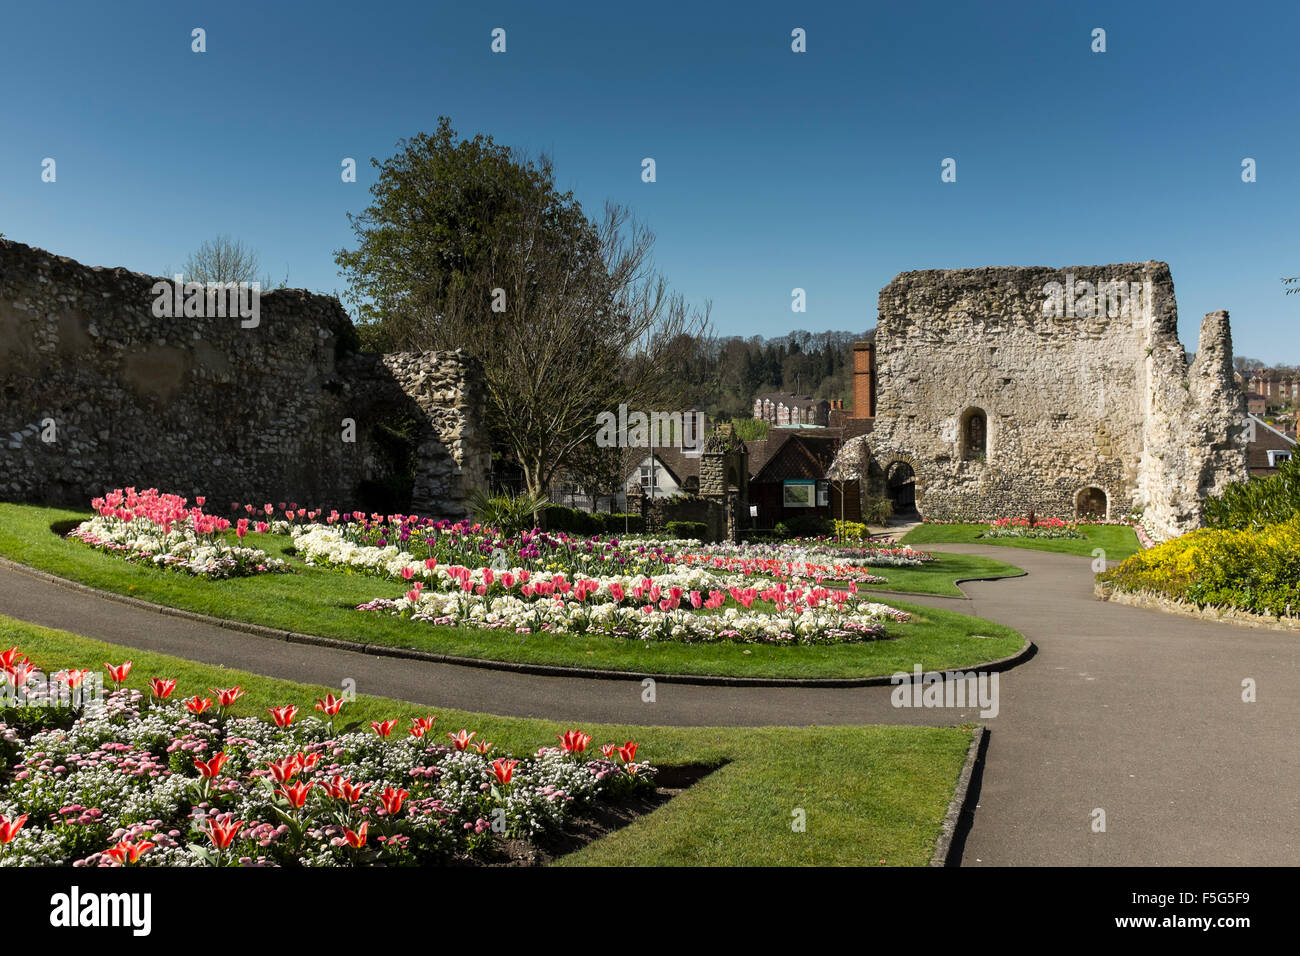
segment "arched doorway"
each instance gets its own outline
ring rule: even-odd
[[[1107,496],[1104,490],[1095,486],[1091,486],[1081,489],[1076,496],[1076,517],[1080,519],[1087,518],[1106,518],[1108,510]]]
[[[904,461],[894,461],[886,468],[886,490],[895,514],[911,514],[916,512],[915,499],[915,473],[912,465]]]

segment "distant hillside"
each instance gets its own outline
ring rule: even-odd
[[[851,405],[852,389],[852,344],[866,337],[866,332],[795,330],[783,336],[767,338],[730,336],[701,341],[693,339],[682,341],[678,356],[680,380],[689,385],[690,400],[716,420],[751,415],[753,396],[760,391],[789,391],[821,398],[842,398]]]

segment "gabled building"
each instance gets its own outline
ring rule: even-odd
[[[760,528],[769,528],[795,517],[836,518],[844,514],[851,520],[859,520],[858,482],[833,482],[828,477],[828,470],[842,443],[841,435],[822,430],[774,429],[765,440],[746,442],[749,452],[749,501],[753,526]]]
[[[680,494],[697,494],[699,490],[701,453],[690,454],[680,448],[671,446],[662,448],[630,448],[625,451],[623,488],[630,499],[642,495],[654,498],[668,498]]]
[[[826,427],[832,405],[829,401],[789,392],[768,392],[756,395],[753,404],[753,418],[767,422],[774,427]]]
[[[1268,424],[1252,413],[1248,418],[1251,426],[1247,432],[1249,439],[1247,448],[1249,472],[1252,477],[1261,477],[1274,473],[1280,465],[1295,453],[1297,442],[1275,427]]]

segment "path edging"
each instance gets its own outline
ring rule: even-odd
[[[1227,607],[1202,607],[1147,591],[1133,592],[1119,589],[1099,581],[1094,584],[1094,593],[1099,599],[1113,603],[1202,619],[1214,623],[1225,623],[1239,626],[1260,627],[1276,630],[1300,632],[1300,618],[1279,618]]]
[[[258,637],[382,657],[409,659],[533,675],[591,679],[641,681],[648,679],[661,682],[710,686],[843,688],[896,685],[893,674],[856,678],[774,678],[652,673],[490,660],[449,655],[400,646],[367,644],[273,628],[261,625],[231,620],[159,604],[141,599],[95,588],[1,557],[0,567],[31,576],[62,587],[164,615],[202,623]],[[924,672],[927,679],[938,673],[943,680],[965,678],[971,671],[998,672],[1010,669],[1036,653],[1036,646],[1026,638],[1024,645],[1011,655],[993,661]],[[905,683],[912,683],[910,672]]]
[[[984,742],[989,731],[981,725],[975,728],[962,770],[941,829],[932,857],[928,865],[932,867],[943,867],[949,865],[948,859],[961,819],[968,811],[973,813],[974,808],[967,805],[970,799],[970,789],[976,766],[982,759],[984,751]]]

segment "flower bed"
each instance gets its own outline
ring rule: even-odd
[[[858,599],[858,585],[885,582],[857,567],[714,555],[665,555],[665,571],[651,576],[617,574],[591,577],[564,573],[536,574],[526,568],[444,566],[431,557],[421,561],[394,545],[376,547],[354,543],[344,529],[317,526],[294,529],[295,548],[308,564],[356,569],[411,583],[404,597],[381,597],[360,606],[359,610],[389,613],[440,626],[512,630],[518,633],[604,633],[612,637],[693,642],[721,641],[818,644],[854,642],[884,638],[886,621],[907,621],[909,616],[885,605]],[[848,590],[825,588],[822,581],[850,581]],[[754,588],[752,578],[762,578],[767,587]]]
[[[652,573],[668,565],[673,550],[700,545],[695,539],[659,539],[636,536],[622,538],[576,537],[563,533],[548,533],[536,529],[509,536],[499,535],[495,529],[468,521],[437,520],[416,515],[311,511],[282,503],[282,517],[272,520],[270,531],[295,535],[314,530],[326,532],[360,548],[393,548],[415,560],[433,559],[443,564],[475,565],[494,562],[536,570],[562,570],[568,572],[591,572],[599,569],[623,573]],[[257,508],[249,504],[241,507],[250,514],[274,514],[271,504]]]
[[[670,541],[579,539],[534,531],[507,538],[469,522],[432,521],[415,516],[328,512],[289,504],[231,505],[237,520],[215,519],[177,496],[125,489],[93,502],[99,515],[72,533],[86,542],[130,557],[213,577],[288,569],[260,551],[234,546],[222,536],[232,529],[239,540],[250,530],[291,535],[295,552],[309,565],[362,572],[402,583],[409,589],[401,597],[379,596],[357,609],[388,613],[441,626],[509,630],[519,633],[592,633],[648,641],[828,644],[885,638],[887,621],[907,622],[909,614],[858,597],[858,588],[887,582],[866,569],[872,565],[915,566],[934,557],[908,548],[833,548],[809,545],[704,545],[689,539]]]
[[[873,567],[914,567],[937,560],[934,555],[905,546],[896,545],[886,538],[877,544],[858,547],[831,547],[828,542],[833,539],[801,539],[793,542],[775,543],[762,542],[722,543],[705,545],[692,549],[688,557],[696,554],[732,558],[782,561],[794,564],[813,564],[826,566]]]
[[[1227,607],[1276,617],[1300,615],[1300,517],[1259,529],[1199,529],[1133,555],[1098,577],[1101,582],[1125,592],[1148,592],[1203,607]]]
[[[989,538],[1076,539],[1081,539],[1086,536],[1079,530],[1077,522],[1070,522],[1057,518],[1016,518],[996,518],[983,533],[980,537]]]
[[[433,715],[398,729],[396,721],[373,722],[369,731],[338,731],[332,726],[344,703],[331,696],[316,703],[324,718],[298,718],[294,705],[271,710],[275,723],[226,715],[241,689],[211,690],[212,696],[176,701],[175,682],[155,679],[152,701],[133,689],[116,689],[105,696],[102,706],[46,729],[34,729],[18,710],[0,710],[0,825],[0,865],[252,865],[281,866],[416,865],[482,859],[504,839],[542,840],[573,816],[653,786],[654,767],[636,759],[636,743],[607,744],[595,755],[590,737],[575,729],[559,736],[559,747],[543,747],[531,757],[511,758],[469,731],[435,733]],[[9,651],[10,663],[23,659]]]
[[[579,588],[530,593],[528,597],[509,595],[487,598],[416,589],[397,599],[379,598],[360,606],[359,610],[384,612],[439,626],[504,629],[523,634],[554,633],[596,633],[618,638],[654,641],[820,644],[857,643],[887,637],[886,621],[906,622],[909,614],[880,603],[856,600],[849,592],[815,588],[736,589],[686,592],[653,584],[646,588],[637,587],[619,600],[587,601],[592,592]],[[772,607],[750,608],[756,600],[771,602]]]
[[[132,488],[114,490],[104,497],[91,500],[97,516],[78,525],[68,536],[99,550],[120,556],[130,561],[168,568],[207,578],[224,578],[265,573],[287,572],[288,568],[282,560],[272,559],[262,550],[230,544],[225,535],[233,530],[239,542],[251,530],[266,531],[266,524],[242,519],[235,522],[204,514],[205,498],[197,497],[195,506],[189,506],[187,499],[149,489],[139,492]]]

